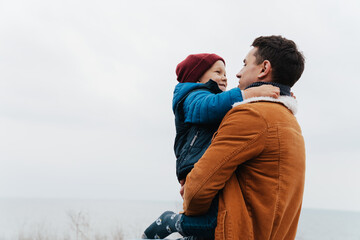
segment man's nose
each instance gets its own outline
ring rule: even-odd
[[[236,74],[237,79],[238,78],[241,78],[241,70],[240,72]]]

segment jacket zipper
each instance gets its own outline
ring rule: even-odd
[[[190,147],[192,147],[195,142],[196,138],[197,139],[199,131],[197,131],[196,134],[192,140],[190,144]]]

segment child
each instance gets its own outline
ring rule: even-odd
[[[183,61],[177,65],[176,72],[179,84],[175,87],[173,101],[173,110],[175,115],[176,135],[174,149],[177,160],[176,165],[176,173],[179,181],[183,187],[187,175],[209,146],[213,135],[217,130],[222,119],[231,108],[234,103],[251,97],[262,96],[278,97],[279,93],[279,88],[269,85],[263,85],[258,87],[250,88],[242,91],[237,87],[225,92],[227,86],[227,82],[224,59],[215,54],[195,54],[189,56]],[[218,201],[217,196],[212,203],[208,213],[202,216],[191,217],[169,211],[164,212],[159,218],[146,229],[142,237],[144,239],[152,238],[157,239],[162,239],[174,232],[178,232],[184,236],[198,236],[207,239],[213,239],[215,228],[217,224],[217,211]]]

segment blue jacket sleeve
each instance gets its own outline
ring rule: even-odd
[[[200,90],[190,93],[188,97],[184,100],[184,106],[185,122],[188,123],[201,124],[205,124],[220,123],[223,118],[226,114],[232,107],[235,102],[243,101],[241,90],[237,87],[227,91],[216,94],[210,92],[205,90]]]

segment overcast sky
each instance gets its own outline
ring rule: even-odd
[[[191,1],[187,0],[177,1],[165,0],[97,1],[73,0],[51,1],[40,0],[30,1],[13,0],[0,2],[0,198],[24,197],[29,198],[112,198],[180,201],[179,188],[175,174],[175,160],[173,145],[175,135],[174,118],[171,108],[172,94],[176,82],[175,66],[189,54],[207,52],[216,53],[226,59],[229,88],[237,86],[236,73],[242,68],[242,61],[255,38],[262,35],[281,35],[295,41],[306,58],[305,72],[293,90],[299,102],[298,118],[306,141],[307,165],[304,207],[352,210],[360,211],[360,150],[359,73],[359,46],[360,2],[356,0],[328,1],[263,1],[219,1],[211,0]]]

